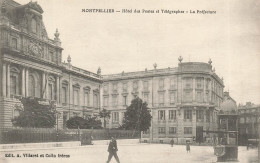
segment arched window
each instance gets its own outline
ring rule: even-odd
[[[17,68],[13,67],[11,68],[10,81],[10,91],[11,95],[19,95],[20,93],[20,80],[19,82],[20,78],[20,72]]]
[[[48,99],[50,100],[54,100],[55,95],[54,92],[55,85],[55,81],[54,77],[50,76],[48,79]]]
[[[15,49],[16,51],[17,47],[17,39],[16,38],[12,38],[12,45],[11,45],[13,49]]]
[[[37,32],[37,23],[35,19],[33,17],[31,24],[32,32],[35,33]]]
[[[29,96],[34,97],[35,97],[35,90],[36,86],[35,79],[33,75],[30,75],[29,78]]]

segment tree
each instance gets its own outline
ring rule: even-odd
[[[75,116],[77,117],[73,117],[66,121],[66,124],[67,128],[72,129],[78,129],[76,128],[85,129],[92,129],[90,128],[97,129],[101,129],[102,127],[102,122],[99,120],[97,120],[97,117],[92,117],[85,119],[81,117]]]
[[[104,128],[106,128],[106,118],[110,118],[110,111],[109,111],[104,108],[103,108],[102,112],[101,110],[99,114],[100,118],[103,118],[104,120]]]
[[[41,102],[41,99],[33,98],[23,98],[22,97],[21,102],[23,105],[24,110],[21,111],[19,116],[12,119],[12,122],[14,126],[22,127],[26,127],[45,128],[53,128],[55,124],[55,107],[54,103],[51,103]]]
[[[151,125],[151,120],[152,116],[150,114],[149,108],[147,107],[147,103],[142,101],[141,99],[137,97],[133,100],[132,101],[130,106],[128,107],[127,108],[125,114],[125,119],[124,119],[122,127],[125,129],[132,130],[138,130],[140,134],[141,132],[142,131],[146,131]]]

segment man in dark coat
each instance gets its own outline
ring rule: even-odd
[[[111,140],[108,147],[109,156],[108,157],[107,163],[109,163],[113,156],[114,156],[117,162],[118,163],[120,163],[119,159],[117,155],[118,147],[117,149],[117,144],[116,140],[112,137],[111,136]]]
[[[171,146],[172,147],[173,147],[174,141],[172,138],[170,142]]]

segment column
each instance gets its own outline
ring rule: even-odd
[[[28,97],[29,95],[29,72],[28,68],[25,68],[25,96]]]
[[[101,84],[99,86],[99,92],[100,90],[99,97],[99,106],[100,110],[102,110],[103,104],[103,88]]]
[[[10,87],[11,89],[10,80],[10,64],[7,64],[7,81],[6,79],[7,85],[7,97],[10,97]]]
[[[192,91],[193,89],[193,93],[192,100],[193,102],[196,101],[196,90],[195,92],[196,88],[196,78],[192,78],[193,82],[192,81],[193,85],[192,83],[193,87],[193,88]]]
[[[60,102],[60,78],[58,75],[56,78],[56,99],[58,105]]]
[[[46,81],[45,83],[46,79],[45,72],[42,72],[42,98],[45,98],[46,92]]]
[[[23,66],[22,71],[22,79],[21,83],[22,93],[22,97],[25,97],[25,69]]]
[[[3,63],[3,67],[2,78],[2,93],[3,97],[6,97],[6,65],[7,64]]]
[[[45,99],[48,99],[50,100],[52,99],[49,99],[49,98],[48,91],[49,90],[48,87],[49,87],[48,84],[49,84],[48,81],[49,83],[48,78],[48,74],[49,73],[45,72]]]
[[[195,106],[192,110],[192,136],[195,136],[196,138],[196,125],[197,127],[196,123],[197,119],[196,112],[197,108]]]
[[[203,85],[203,102],[207,102],[206,89],[206,78],[204,76]]]

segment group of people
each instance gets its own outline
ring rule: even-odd
[[[108,146],[108,150],[107,150],[109,153],[107,163],[109,163],[111,160],[113,156],[114,156],[114,157],[118,163],[120,163],[119,158],[117,154],[118,149],[117,146],[117,142],[112,136]],[[187,153],[190,153],[190,142],[188,141],[186,141],[186,149]],[[173,147],[174,141],[172,138],[170,142],[171,146],[172,147]]]

